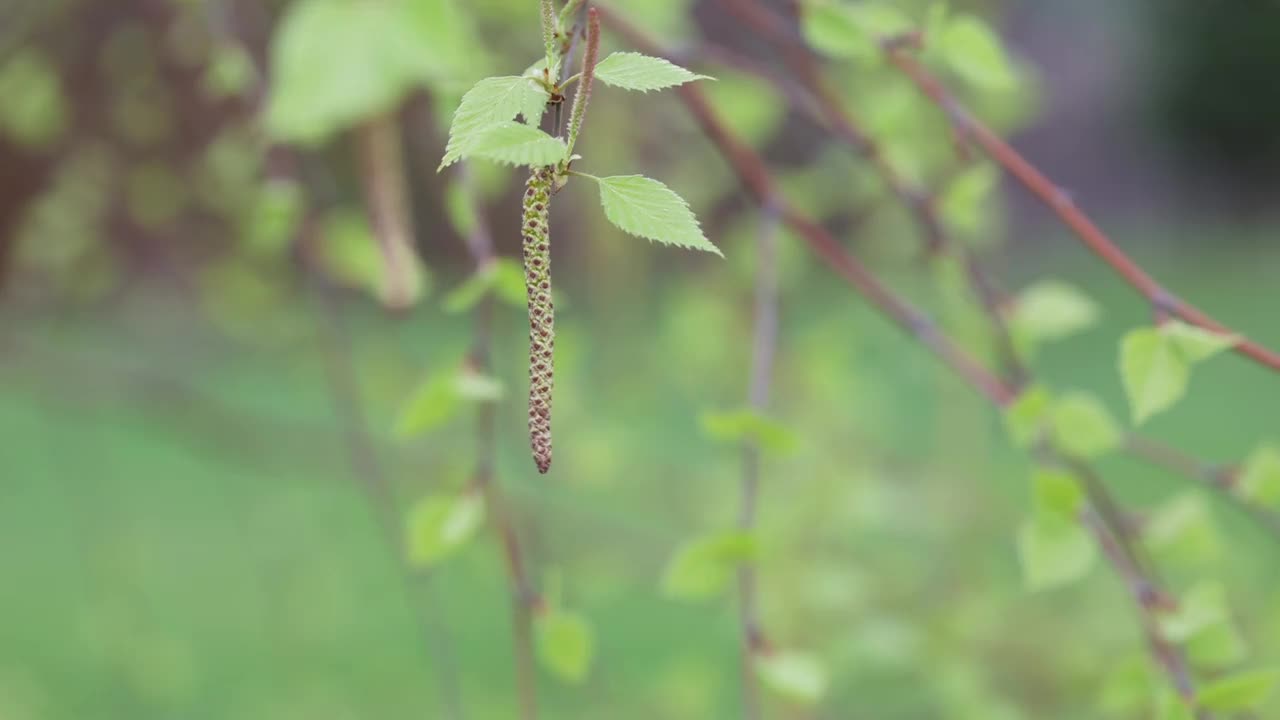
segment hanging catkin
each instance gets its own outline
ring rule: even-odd
[[[551,415],[553,386],[554,318],[550,276],[549,225],[549,205],[554,174],[550,168],[542,168],[534,171],[528,181],[523,204],[522,231],[526,286],[530,327],[530,359],[529,426],[532,455],[540,473],[547,473],[552,460]]]

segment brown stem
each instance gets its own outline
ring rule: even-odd
[[[778,328],[777,228],[779,220],[777,210],[766,206],[757,239],[757,262],[755,288],[752,353],[748,395],[749,407],[762,414],[767,408],[776,356]],[[758,720],[761,716],[759,686],[754,666],[754,657],[767,644],[759,614],[756,570],[751,564],[739,566],[737,575],[741,645],[743,716],[749,720]],[[743,468],[738,526],[740,530],[749,533],[755,530],[761,470],[761,452],[758,441],[749,438],[743,445]]]
[[[600,18],[596,8],[590,6],[587,11],[587,40],[580,80],[576,89],[570,119],[567,142],[568,154],[572,153],[580,133],[591,94],[599,52],[600,34]]]

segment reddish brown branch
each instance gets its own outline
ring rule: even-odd
[[[885,44],[885,55],[894,66],[913,82],[921,92],[945,112],[955,126],[1056,214],[1062,222],[1076,234],[1078,238],[1146,299],[1156,311],[1176,316],[1190,323],[1212,331],[1233,335],[1240,338],[1234,350],[1273,370],[1280,370],[1280,355],[1232,330],[1203,311],[1170,292],[1118,247],[1074,202],[1066,191],[1059,187],[1002,138],[969,113],[943,85],[907,51],[892,44]]]

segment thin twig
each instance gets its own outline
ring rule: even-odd
[[[762,414],[768,405],[776,354],[779,321],[777,264],[778,214],[774,207],[765,207],[757,239],[757,248],[752,353],[748,397],[749,407]],[[756,571],[751,564],[742,564],[737,571],[741,644],[743,715],[748,720],[758,720],[761,716],[758,682],[754,666],[754,657],[767,643],[759,613]],[[743,445],[743,472],[740,495],[739,529],[749,534],[755,530],[761,471],[761,450],[757,440],[751,437]]]

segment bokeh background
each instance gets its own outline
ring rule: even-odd
[[[478,165],[437,174],[451,108],[477,78],[523,70],[541,53],[534,0],[382,0],[402,13],[395,36],[329,25],[287,34],[302,7],[358,0],[7,0],[0,5],[0,718],[364,719],[516,717],[508,586],[497,544],[487,531],[429,570],[402,564],[401,520],[421,497],[463,488],[476,462],[472,402],[444,402],[421,433],[396,432],[407,404],[464,367],[474,323],[453,292],[474,272],[464,239],[471,193],[501,255],[518,259],[519,172]],[[830,677],[826,698],[810,708],[771,696],[774,717],[871,718],[1154,718],[1130,677],[1143,672],[1143,643],[1123,586],[1101,564],[1083,582],[1041,594],[1025,590],[1013,538],[1029,507],[1029,459],[1009,445],[996,414],[783,233],[780,247],[781,329],[772,414],[797,438],[793,453],[765,458],[760,502],[762,610],[772,638],[820,656]],[[725,260],[627,238],[604,222],[589,188],[569,186],[553,214],[559,325],[555,468],[540,477],[526,455],[523,308],[499,302],[493,314],[498,474],[536,580],[551,584],[595,629],[594,667],[579,686],[540,676],[543,715],[554,718],[737,718],[739,645],[731,594],[694,603],[663,594],[663,568],[681,542],[735,522],[740,451],[705,431],[703,417],[745,404],[758,215],[674,96],[599,90],[580,146],[590,173],[654,175],[688,198]],[[999,29],[1019,70],[1016,84],[965,96],[1168,285],[1258,340],[1280,346],[1276,192],[1280,190],[1279,9],[1269,1],[1027,2],[954,2]],[[905,294],[945,319],[947,328],[983,352],[970,301],[921,261],[919,233],[857,155],[827,138],[766,85],[727,68],[700,64],[714,102],[770,161],[785,190]],[[1089,389],[1126,417],[1115,359],[1119,335],[1150,320],[1148,309],[1016,187],[978,181],[945,218],[1011,291],[1050,277],[1081,287],[1099,308],[1097,325],[1036,355],[1035,367],[1057,387]],[[1117,456],[1099,464],[1115,493],[1142,508],[1193,507],[1195,544],[1165,568],[1175,589],[1209,576],[1225,583],[1248,664],[1276,661],[1280,645],[1277,543],[1247,518],[1184,480]],[[1198,369],[1189,400],[1151,423],[1149,432],[1206,459],[1234,460],[1278,434],[1280,381],[1232,356]],[[942,196],[979,161],[959,159],[942,118],[886,69],[837,66],[830,75],[897,162]],[[610,3],[677,50],[712,41],[771,63],[777,52],[709,0],[640,0]],[[377,249],[386,234],[410,238],[421,270],[390,278]],[[404,213],[369,211],[370,188],[390,186],[409,198]],[[390,485],[395,517],[381,516],[371,482]]]

